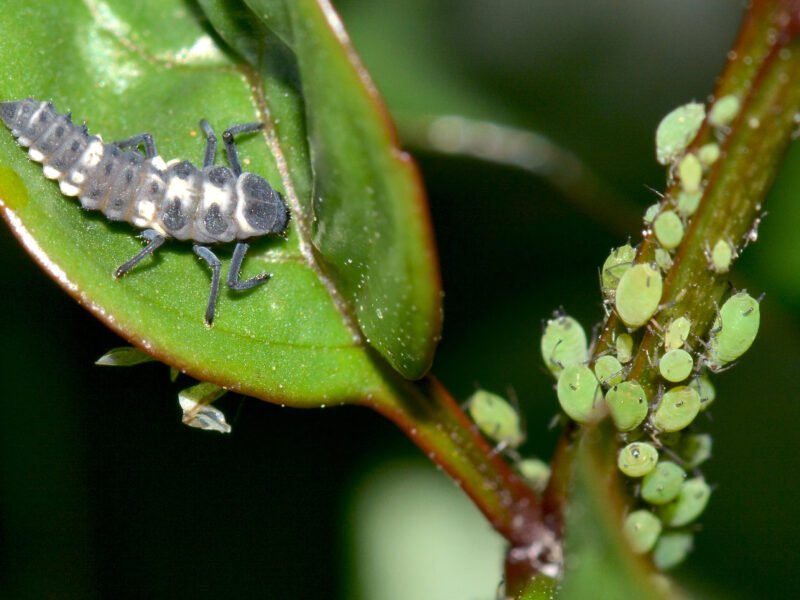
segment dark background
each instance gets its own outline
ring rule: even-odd
[[[0,234],[0,369],[3,397],[0,433],[0,598],[350,598],[360,594],[351,574],[359,514],[351,508],[370,473],[389,472],[398,459],[419,457],[418,451],[388,422],[364,409],[294,410],[230,396],[220,402],[235,427],[230,437],[195,431],[180,424],[175,385],[160,364],[126,369],[95,368],[93,360],[121,342],[42,274],[4,227]],[[336,3],[360,52],[393,111],[403,119],[451,113],[537,130],[578,154],[642,215],[665,176],[654,160],[653,137],[659,118],[679,104],[708,97],[738,28],[741,4],[724,0],[623,1],[343,0]],[[526,453],[549,457],[557,433],[546,428],[558,405],[537,353],[541,320],[561,305],[588,327],[602,318],[596,272],[611,247],[640,236],[638,230],[612,231],[555,191],[546,181],[514,169],[422,150],[416,151],[429,194],[446,292],[444,335],[433,370],[460,399],[478,384],[500,392],[512,385],[521,399],[530,432]],[[705,473],[717,487],[698,533],[695,554],[676,575],[707,598],[784,598],[800,594],[796,573],[800,534],[797,432],[800,421],[797,376],[800,359],[800,257],[796,233],[800,218],[796,196],[800,151],[792,150],[769,200],[759,243],[749,247],[730,277],[735,285],[766,296],[762,306],[762,333],[741,365],[715,378],[719,398],[706,425],[714,437],[714,456]],[[492,587],[472,592],[468,600],[493,597]],[[423,527],[416,543],[426,544]],[[450,598],[443,590],[430,598]]]

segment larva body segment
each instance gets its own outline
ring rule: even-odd
[[[0,118],[32,159],[42,164],[45,177],[58,181],[63,194],[78,198],[84,209],[100,211],[110,220],[127,222],[143,231],[142,236],[148,243],[144,249],[116,270],[115,277],[123,276],[170,238],[195,241],[194,252],[212,269],[212,287],[205,315],[206,324],[212,325],[220,281],[220,262],[207,245],[237,241],[226,285],[234,291],[250,289],[266,281],[270,274],[264,273],[245,281],[239,281],[239,271],[248,246],[243,240],[284,232],[289,222],[289,211],[280,194],[262,177],[242,171],[234,141],[234,135],[260,130],[262,123],[237,125],[225,131],[223,141],[231,168],[214,165],[217,139],[210,125],[204,119],[199,123],[207,138],[204,165],[199,168],[187,160],[173,160],[166,163],[157,155],[153,138],[147,133],[114,143],[104,143],[99,136],[90,135],[85,126],[74,125],[69,114],[60,114],[51,103],[28,98],[20,101],[0,102]],[[144,156],[135,149],[141,145],[145,148]]]

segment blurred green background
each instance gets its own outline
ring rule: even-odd
[[[0,424],[0,598],[352,598],[366,600],[490,600],[501,577],[501,542],[454,487],[392,425],[370,412],[353,408],[311,411],[284,409],[250,399],[227,397],[219,403],[235,427],[230,437],[192,430],[180,424],[176,390],[162,365],[117,369],[94,367],[93,360],[121,342],[40,272],[4,227],[1,233],[0,364],[5,399]],[[708,97],[740,24],[741,4],[727,0],[617,1],[340,0],[336,3],[357,47],[392,110],[405,125],[436,115],[454,114],[537,131],[574,152],[628,203],[577,206],[546,180],[514,168],[438,153],[412,143],[429,192],[446,293],[444,335],[433,370],[459,399],[479,385],[500,392],[512,386],[520,398],[530,431],[525,453],[549,457],[558,434],[547,427],[558,406],[537,352],[541,321],[560,305],[588,327],[602,319],[596,272],[611,247],[640,236],[637,219],[663,186],[664,174],[654,161],[653,134],[660,117],[679,104]],[[762,308],[762,335],[739,366],[715,378],[719,398],[704,426],[714,434],[714,456],[705,473],[717,487],[697,535],[696,552],[676,576],[703,598],[782,598],[800,595],[796,572],[800,535],[797,370],[800,360],[800,215],[800,149],[792,149],[767,204],[759,242],[747,249],[731,277],[732,284],[766,296]]]

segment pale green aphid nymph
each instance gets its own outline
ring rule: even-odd
[[[709,123],[713,126],[719,128],[727,126],[735,119],[739,112],[741,107],[741,103],[738,97],[734,95],[728,95],[720,98],[714,103],[709,112]]]
[[[594,366],[594,372],[599,382],[606,387],[620,383],[624,380],[625,376],[624,368],[619,360],[615,356],[609,355],[604,355],[597,359]]]
[[[653,551],[653,561],[656,567],[663,571],[669,570],[682,563],[691,551],[693,547],[693,533],[686,531],[669,531],[661,534],[657,542]]]
[[[685,156],[680,162],[678,166],[678,175],[681,182],[681,186],[684,191],[688,193],[695,193],[699,191],[701,186],[703,170],[701,162],[695,155],[690,153]]]
[[[601,283],[603,294],[608,298],[613,299],[615,291],[621,278],[627,270],[631,268],[634,262],[636,255],[636,249],[628,244],[613,249],[604,263],[601,272]]]
[[[688,386],[678,386],[669,390],[663,395],[659,404],[651,418],[652,425],[660,432],[673,432],[682,430],[692,422],[700,410],[700,399],[696,390]]]
[[[519,414],[510,403],[500,396],[484,390],[478,390],[467,400],[467,408],[470,416],[483,434],[495,442],[511,448],[516,448],[523,442],[525,437],[521,427]]]
[[[618,457],[617,464],[621,472],[629,477],[636,478],[643,477],[654,469],[658,461],[658,450],[652,444],[645,442],[633,442],[628,444],[620,450]]]
[[[728,272],[730,268],[732,260],[735,256],[735,251],[729,242],[719,239],[710,252],[711,258],[710,262],[712,270],[718,274],[724,274]]]
[[[542,357],[549,370],[557,377],[564,368],[575,365],[581,364],[587,360],[588,346],[587,338],[583,327],[572,317],[557,314],[554,318],[547,321],[540,345]]]
[[[530,486],[541,494],[546,488],[551,475],[551,467],[545,462],[536,458],[527,458],[516,463],[516,468]]]
[[[663,505],[675,499],[681,491],[686,475],[685,471],[675,463],[667,461],[659,461],[654,470],[649,473],[643,478],[640,492],[643,499],[647,502],[654,505]]]
[[[713,371],[718,371],[727,364],[736,360],[749,349],[756,337],[760,322],[760,313],[759,302],[744,291],[730,297],[723,305],[712,327],[707,351],[706,364]]]
[[[560,404],[565,413],[576,422],[586,424],[597,421],[603,415],[601,410],[603,397],[600,385],[594,373],[588,367],[581,365],[573,365],[563,370],[559,377],[557,385],[557,396]]]
[[[661,248],[657,248],[655,251],[655,262],[656,264],[662,272],[666,273],[672,268],[673,264],[673,260],[671,255],[667,249]]]
[[[695,477],[684,482],[678,495],[673,501],[660,508],[659,513],[665,525],[672,527],[682,527],[694,521],[705,509],[711,494],[711,490],[703,477]]]
[[[691,323],[687,317],[678,317],[672,321],[667,327],[664,337],[664,346],[666,351],[682,348],[687,340],[691,329]]]
[[[657,128],[656,135],[656,157],[658,162],[663,165],[669,165],[682,156],[686,149],[697,134],[705,118],[705,108],[703,104],[697,103],[688,103],[673,110],[662,119]]]
[[[648,403],[646,394],[641,385],[632,381],[626,381],[612,387],[606,395],[606,403],[617,430],[624,432],[635,430],[646,418],[648,413]]]
[[[617,359],[624,364],[629,362],[633,356],[633,339],[631,335],[626,333],[621,333],[616,336],[615,345]]]
[[[662,377],[668,381],[674,383],[680,382],[688,378],[694,367],[694,362],[692,356],[686,351],[680,348],[667,351],[659,361],[659,371]]]
[[[663,290],[663,281],[660,272],[648,264],[637,264],[627,271],[621,279],[616,291],[615,302],[617,312],[624,323],[628,328],[633,329],[640,327],[649,321],[657,311]]]
[[[684,228],[683,223],[678,215],[674,211],[668,210],[658,215],[653,224],[653,229],[657,239],[663,248],[670,250],[675,249],[680,243],[683,238],[684,232]]]
[[[636,554],[643,554],[651,550],[654,546],[662,530],[662,525],[660,519],[650,511],[646,510],[638,510],[629,514],[626,518],[623,527],[623,531],[631,546],[632,551]]]

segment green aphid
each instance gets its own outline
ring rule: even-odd
[[[738,97],[734,95],[727,95],[717,100],[711,108],[709,112],[709,123],[713,126],[719,128],[725,127],[731,123],[737,116],[741,107],[741,103]]]
[[[624,368],[618,359],[611,355],[605,355],[597,359],[594,366],[594,371],[597,378],[601,385],[608,387],[622,382],[625,376]]]
[[[691,329],[691,323],[687,317],[679,317],[670,322],[665,332],[664,339],[664,347],[666,351],[682,348],[687,340]]]
[[[650,205],[646,210],[643,219],[644,223],[649,226],[654,220],[660,211],[661,207],[661,204],[657,202],[657,203]]]
[[[704,145],[698,150],[697,154],[700,161],[705,168],[707,168],[715,163],[719,158],[721,154],[720,148],[718,144],[712,142]]]
[[[678,176],[680,180],[682,190],[689,193],[695,193],[699,191],[701,186],[703,171],[702,164],[696,155],[689,153],[680,162],[678,166]]]
[[[712,371],[718,371],[726,365],[738,359],[749,349],[756,337],[760,322],[760,313],[759,302],[743,291],[730,297],[723,305],[712,327],[707,352],[706,363]]]
[[[606,403],[617,430],[625,432],[634,430],[644,421],[648,413],[648,403],[646,394],[641,385],[632,381],[626,381],[612,387],[606,395]]]
[[[637,329],[649,321],[657,311],[662,293],[663,280],[660,272],[648,264],[636,264],[623,275],[617,288],[615,299],[616,310],[622,320],[629,329]]]
[[[645,442],[633,442],[628,444],[620,450],[618,457],[617,464],[621,472],[629,477],[636,478],[642,477],[646,475],[654,469],[658,461],[658,450],[652,444]]]
[[[663,355],[659,362],[659,371],[662,377],[668,381],[674,383],[680,382],[688,378],[694,367],[694,361],[691,355],[686,351],[681,348],[670,350]]]
[[[179,392],[178,401],[183,412],[182,422],[191,427],[222,433],[231,433],[231,427],[226,421],[225,415],[211,404],[228,391],[212,383],[202,382]]]
[[[668,251],[663,248],[657,248],[655,251],[655,262],[661,271],[665,273],[671,269],[673,265],[673,261],[672,257]]]
[[[551,467],[545,462],[539,459],[533,458],[527,458],[516,463],[516,468],[528,484],[538,493],[542,493],[546,488],[551,475]]]
[[[587,359],[588,347],[587,337],[583,328],[575,319],[566,315],[558,315],[552,319],[548,320],[541,341],[541,351],[544,362],[553,375],[557,377],[562,370],[567,367],[584,363]]]
[[[711,490],[703,477],[695,477],[684,482],[678,495],[673,501],[661,507],[659,513],[665,525],[672,527],[682,527],[696,520],[705,509],[710,498]]]
[[[669,390],[663,395],[659,404],[651,418],[653,426],[658,430],[664,432],[673,432],[682,430],[690,424],[698,414],[700,407],[700,399],[696,390],[688,386],[678,386]]]
[[[721,239],[716,243],[711,251],[711,258],[710,262],[712,270],[718,274],[724,274],[729,271],[732,261],[735,256],[735,252],[730,243]]]
[[[663,505],[670,502],[676,498],[680,492],[686,477],[685,471],[675,463],[667,461],[660,461],[656,466],[654,470],[649,473],[643,478],[640,490],[641,497],[647,502],[654,505]]]
[[[684,228],[683,223],[678,215],[673,210],[668,210],[661,213],[655,220],[653,224],[653,229],[657,239],[663,248],[667,250],[673,250],[678,246],[683,238],[684,232]]]
[[[669,531],[662,534],[656,544],[653,551],[653,561],[656,567],[663,571],[669,570],[677,566],[684,561],[693,548],[693,533],[686,531]]]
[[[595,374],[588,367],[581,365],[572,365],[563,370],[558,380],[557,387],[557,394],[560,405],[566,414],[575,421],[582,424],[596,422],[602,415],[599,409],[602,405],[603,396],[601,388]]]
[[[700,190],[693,192],[689,192],[683,191],[679,192],[677,200],[677,211],[682,217],[687,218],[693,215],[696,211],[702,197],[702,191]]]
[[[626,244],[613,250],[603,264],[601,275],[601,279],[602,291],[607,298],[612,298],[621,278],[627,270],[631,268],[636,256],[636,249],[628,244]]]
[[[688,434],[683,437],[678,447],[679,456],[684,460],[687,468],[692,469],[697,468],[711,457],[713,445],[711,434],[704,433],[702,434]]]
[[[705,115],[705,108],[703,104],[697,103],[689,103],[673,110],[662,119],[658,126],[656,133],[656,157],[658,162],[663,165],[669,165],[678,159],[684,152],[696,135],[702,125]]]
[[[626,333],[617,334],[615,342],[616,356],[620,363],[625,364],[631,361],[633,356],[633,347],[634,343],[631,335]]]
[[[638,510],[629,514],[626,518],[623,527],[624,533],[630,544],[632,551],[636,554],[643,554],[650,551],[654,546],[662,530],[662,524],[658,517],[648,510]]]
[[[715,399],[716,395],[715,389],[709,378],[706,374],[702,374],[690,381],[689,386],[697,390],[700,400],[700,410],[704,411],[712,404]]]
[[[525,437],[521,427],[519,414],[510,403],[500,396],[484,390],[478,390],[467,400],[467,408],[471,418],[485,436],[493,441],[506,447],[516,448],[523,442]]]

